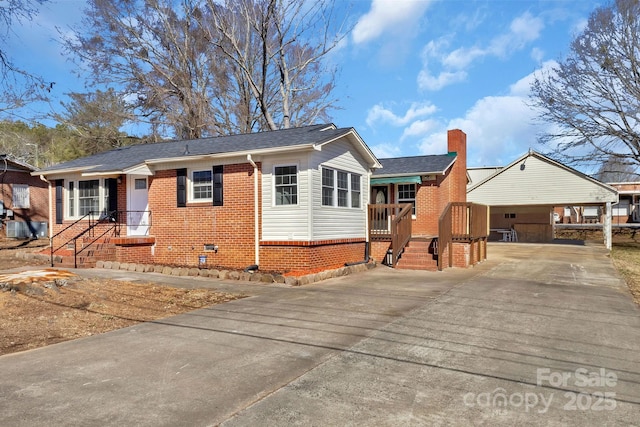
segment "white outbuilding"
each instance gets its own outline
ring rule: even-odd
[[[490,229],[504,240],[516,238],[521,242],[544,242],[553,240],[554,217],[553,212],[554,207],[567,206],[591,206],[601,208],[603,213],[603,230],[605,247],[611,248],[611,228],[612,204],[618,203],[618,193],[616,189],[552,159],[534,151],[530,151],[504,168],[498,168],[477,182],[472,182],[467,190],[467,201],[490,206]]]

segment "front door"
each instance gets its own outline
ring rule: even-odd
[[[127,175],[127,236],[141,236],[148,235],[150,226],[150,215],[148,205],[148,177],[143,175]]]
[[[373,215],[373,219],[372,230],[378,232],[389,232],[390,228],[390,221],[389,210],[385,208],[381,208],[379,209],[375,209]],[[385,186],[372,186],[372,199],[375,205],[382,205],[390,203],[388,198],[389,190],[388,186],[384,185]]]

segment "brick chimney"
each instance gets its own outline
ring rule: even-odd
[[[467,155],[466,134],[462,131],[457,129],[447,131],[448,145],[448,151],[450,155],[456,154],[456,159],[449,178],[453,181],[450,184],[450,201],[462,202],[466,202],[467,168]]]

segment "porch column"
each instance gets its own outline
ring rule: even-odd
[[[612,202],[606,202],[605,208],[605,212],[603,228],[604,242],[606,249],[610,250],[612,247]]]

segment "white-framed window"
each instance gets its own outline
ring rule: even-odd
[[[361,208],[361,179],[360,175],[352,174],[351,177],[351,208]]]
[[[203,170],[192,171],[191,178],[192,197],[194,202],[208,201],[212,201],[213,187],[213,173],[211,169]]]
[[[137,190],[146,190],[147,188],[147,179],[145,178],[136,178],[134,182],[134,189]]]
[[[416,205],[415,201],[416,195],[416,184],[413,183],[409,184],[398,184],[397,189],[398,195],[397,199],[399,204],[403,204],[410,203],[413,205],[412,215],[415,216],[416,214]]]
[[[322,206],[334,206],[334,169],[322,168]]]
[[[325,167],[322,167],[322,206],[330,206],[352,208],[361,208],[361,176],[357,174]]]
[[[91,179],[89,180],[84,180],[68,181],[67,184],[65,197],[66,213],[66,217],[71,219],[76,218],[80,218],[90,213],[98,214],[101,212],[106,212],[109,206],[109,189],[104,179]]]
[[[276,206],[297,205],[298,203],[298,194],[297,165],[288,165],[284,166],[275,166],[273,175],[274,177],[274,201]]]
[[[30,196],[29,185],[25,184],[12,184],[12,208],[29,209],[30,207]]]
[[[78,181],[78,190],[77,194],[78,210],[78,215],[83,216],[91,212],[100,212],[100,180],[97,179],[90,180]]]

